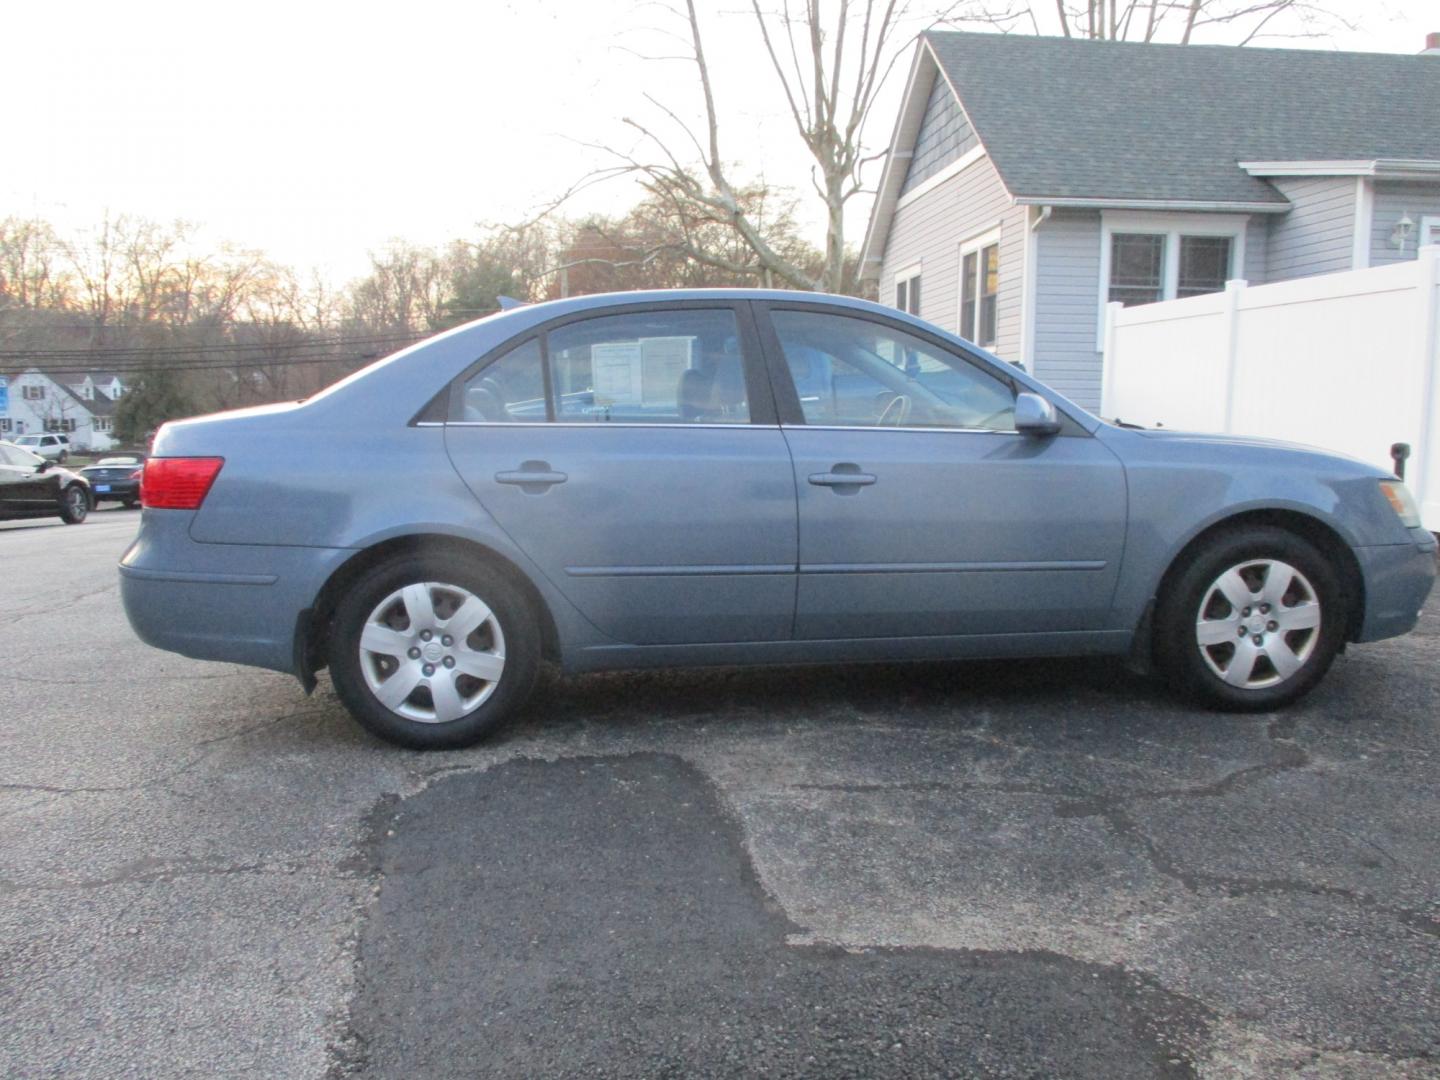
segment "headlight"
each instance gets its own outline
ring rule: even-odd
[[[1380,480],[1381,491],[1404,525],[1409,528],[1421,528],[1421,520],[1418,505],[1402,480]]]

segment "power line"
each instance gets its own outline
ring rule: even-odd
[[[116,374],[141,376],[155,372],[193,372],[235,370],[255,370],[265,368],[280,368],[331,363],[339,365],[366,363],[382,358],[378,353],[366,353],[341,356],[317,356],[271,361],[260,361],[230,362],[214,360],[193,364],[172,364],[152,365],[130,369],[114,370]],[[47,376],[64,375],[80,375],[93,373],[94,368],[45,368],[35,367],[36,371]]]
[[[325,347],[347,348],[361,346],[383,347],[390,344],[401,347],[421,341],[432,335],[424,334],[391,334],[393,335],[318,338],[302,339],[292,343],[258,342],[234,342],[187,345],[128,346],[97,346],[92,348],[8,349],[0,350],[0,360],[23,360],[29,358],[85,361],[96,365],[107,359],[118,362],[141,361],[153,356],[202,354],[216,352],[228,353],[283,348],[307,349]]]

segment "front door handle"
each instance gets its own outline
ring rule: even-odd
[[[518,470],[497,472],[494,478],[497,483],[519,486],[525,494],[544,494],[551,486],[565,482],[569,479],[566,473],[553,470],[547,461],[524,461]]]
[[[813,485],[830,487],[837,489],[837,493],[853,493],[853,489],[874,484],[878,478],[874,475],[862,472],[859,466],[853,463],[840,463],[833,466],[829,473],[814,473],[809,475],[808,482]]]

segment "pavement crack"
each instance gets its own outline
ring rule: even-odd
[[[1139,850],[1156,872],[1194,894],[1217,891],[1233,899],[1258,895],[1306,895],[1342,901],[1370,912],[1387,916],[1418,932],[1440,937],[1440,917],[1419,910],[1382,903],[1370,894],[1339,886],[1288,878],[1251,878],[1184,869],[1114,800],[1096,808],[1093,815],[1100,817],[1115,835]]]
[[[205,674],[161,675],[148,674],[130,681],[123,678],[115,679],[107,676],[107,682],[133,682],[139,684],[144,684],[161,681],[189,683],[199,681],[244,677],[248,677],[252,674],[238,668],[229,671]],[[5,673],[0,675],[0,682],[11,682],[31,684],[73,686],[75,681],[73,678],[53,678]]]
[[[106,876],[29,884],[20,884],[0,878],[0,895],[35,892],[78,891],[128,885],[170,881],[186,877],[204,876],[208,877],[256,874],[291,874],[316,867],[316,863],[304,860],[234,864],[188,856],[168,858],[146,856],[124,864]]]
[[[283,715],[221,735],[199,741],[191,745],[191,749],[201,751],[183,764],[172,770],[146,780],[128,784],[92,786],[66,786],[35,783],[0,783],[0,791],[8,790],[67,796],[90,794],[108,794],[132,792],[162,788],[204,763],[218,746],[276,727],[288,721],[321,715],[324,710],[307,709]]]
[[[9,620],[52,613],[59,607],[68,607],[88,599],[118,590],[118,580],[108,585],[59,600],[49,599],[45,604],[31,608],[24,608],[13,610],[0,610],[0,619]]]

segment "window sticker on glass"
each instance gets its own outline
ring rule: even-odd
[[[643,337],[640,342],[643,404],[651,406],[674,402],[676,388],[682,374],[691,367],[695,338],[691,336]]]
[[[627,342],[598,343],[591,346],[591,360],[593,375],[594,404],[599,406],[640,404],[643,396],[642,375],[642,350],[640,341]]]

